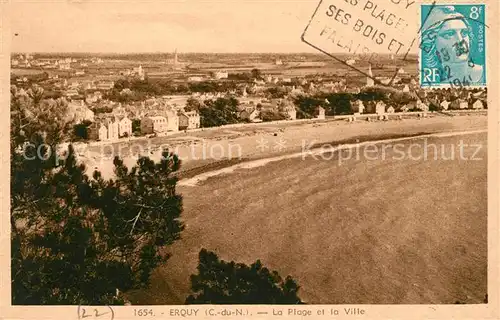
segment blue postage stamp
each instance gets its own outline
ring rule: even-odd
[[[452,4],[441,4],[439,5],[421,5],[421,18],[420,69],[420,86],[425,87],[477,87],[486,85],[486,45],[485,36],[486,32],[485,5],[481,4],[460,5]]]

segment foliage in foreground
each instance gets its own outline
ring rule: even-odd
[[[117,293],[148,286],[152,271],[170,257],[164,251],[164,247],[179,239],[183,226],[179,219],[182,211],[182,197],[176,194],[177,179],[173,175],[179,168],[180,162],[176,155],[164,151],[162,161],[156,163],[146,157],[140,158],[132,169],[128,169],[120,158],[114,158],[115,179],[107,180],[96,170],[90,178],[86,173],[86,167],[77,162],[77,153],[70,144],[63,156],[59,145],[74,133],[72,124],[64,121],[67,105],[64,100],[43,99],[43,89],[34,87],[25,92],[13,87],[11,94],[11,257],[12,305],[86,305],[122,304],[125,300]],[[215,254],[202,249],[200,253],[199,275],[192,276],[193,294],[187,298],[187,303],[282,304],[302,303],[297,296],[299,287],[289,276],[284,280],[274,271],[270,271],[258,261],[250,266],[219,260]],[[237,101],[219,101],[220,106],[230,104],[229,112],[221,108],[221,114],[232,120]]]
[[[191,275],[191,286],[193,294],[186,299],[186,304],[303,304],[297,294],[300,287],[289,275],[283,280],[276,271],[271,271],[264,267],[259,260],[249,266],[241,263],[227,262],[219,259],[215,253],[202,249],[199,254],[199,258],[198,275]]]
[[[71,132],[71,125],[62,121],[66,106],[62,101],[42,101],[43,90],[37,88],[21,94],[14,86],[11,97],[11,246],[12,304],[111,304],[124,303],[117,292],[147,286],[153,269],[169,257],[161,249],[178,239],[183,226],[179,219],[182,209],[182,199],[175,190],[177,180],[172,174],[179,169],[180,162],[175,155],[165,152],[161,161],[157,164],[148,158],[140,158],[130,171],[118,157],[114,160],[116,179],[106,180],[96,170],[91,178],[85,174],[85,167],[77,163],[75,151],[70,145],[64,159],[58,158],[54,150]]]

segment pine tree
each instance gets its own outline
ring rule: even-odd
[[[121,304],[123,300],[117,292],[147,286],[153,269],[169,258],[162,248],[178,239],[183,226],[179,220],[182,210],[182,197],[176,194],[176,179],[172,174],[179,169],[180,160],[166,150],[159,164],[142,157],[130,171],[118,157],[114,159],[116,179],[105,180],[97,170],[91,178],[85,174],[85,166],[78,163],[73,146],[69,146],[64,160],[55,150],[71,132],[71,124],[65,123],[63,115],[67,105],[63,100],[49,101],[41,99],[39,88],[23,93],[13,86],[11,104],[11,217],[12,239],[11,244],[12,304]]]

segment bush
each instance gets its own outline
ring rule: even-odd
[[[84,121],[81,123],[77,124],[73,126],[73,140],[76,141],[87,140],[88,138],[88,132],[89,126],[93,123],[89,121]]]
[[[324,107],[326,103],[324,99],[316,97],[299,96],[294,99],[294,103],[297,108],[297,117],[304,119],[313,118],[317,107],[320,106]]]
[[[288,117],[284,114],[276,111],[268,110],[264,110],[260,112],[260,117],[264,122],[273,121],[286,120],[287,118]]]
[[[186,304],[301,304],[303,303],[297,295],[299,287],[295,281],[289,276],[283,280],[276,271],[271,271],[264,267],[259,260],[249,266],[241,263],[227,262],[220,260],[215,253],[202,249],[199,254],[199,258],[198,275],[191,275],[192,293],[186,300]]]
[[[211,127],[224,125],[228,124],[239,123],[238,112],[237,107],[239,103],[237,99],[231,98],[219,98],[215,100],[209,100],[205,101],[204,105],[199,109],[200,117],[201,127]]]

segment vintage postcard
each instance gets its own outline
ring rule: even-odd
[[[1,123],[0,320],[7,319],[408,319],[499,319],[498,279],[499,147],[499,2],[495,0],[307,0],[299,1],[215,0],[19,1],[1,2]]]

